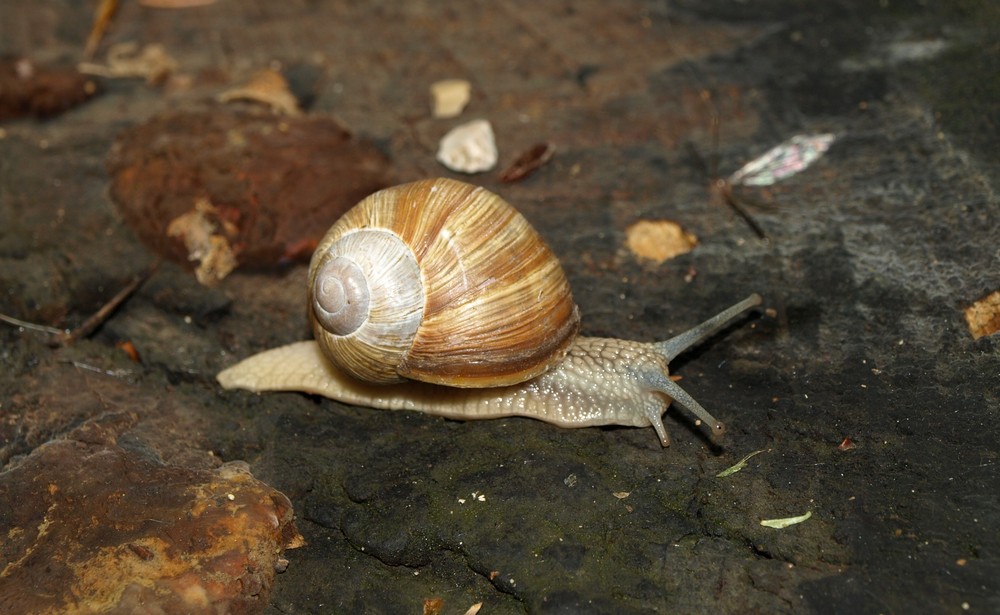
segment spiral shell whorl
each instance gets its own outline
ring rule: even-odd
[[[484,189],[446,178],[414,182],[374,193],[345,214],[330,230],[315,252],[310,275],[310,305],[323,286],[316,274],[338,257],[351,258],[368,276],[375,276],[386,291],[377,293],[370,277],[371,306],[367,318],[355,332],[340,337],[322,327],[322,310],[311,309],[314,333],[328,359],[357,377],[379,383],[407,378],[460,387],[504,386],[539,375],[564,356],[578,329],[580,319],[567,282],[556,257],[522,216],[498,196]],[[373,255],[356,258],[348,254],[373,238],[379,239]],[[352,364],[374,358],[399,361],[379,368]],[[392,299],[392,308],[381,307],[382,299]],[[372,333],[376,330],[392,339],[390,343]],[[402,265],[401,272],[391,273],[392,264]]]
[[[316,253],[309,286],[315,335],[337,365],[357,378],[371,382],[389,383],[402,380],[396,369],[411,347],[423,314],[424,300],[420,270],[412,252],[396,235],[382,230],[360,230],[346,234]]]
[[[370,307],[370,292],[365,274],[354,261],[342,256],[338,256],[327,261],[317,273],[313,290],[315,301],[313,305],[315,318],[328,330],[338,335],[347,335],[357,330],[368,319]]]

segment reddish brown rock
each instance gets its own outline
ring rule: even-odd
[[[357,137],[328,117],[284,117],[245,107],[213,105],[203,110],[163,114],[121,133],[110,154],[107,166],[112,177],[111,194],[123,218],[144,243],[163,256],[180,263],[209,262],[213,272],[231,261],[232,266],[270,267],[287,260],[308,258],[317,240],[341,214],[370,193],[389,184],[388,159],[372,143]]]
[[[292,507],[285,496],[252,477],[246,464],[236,461],[211,470],[198,470],[163,464],[131,440],[127,448],[116,442],[117,434],[135,421],[135,415],[120,414],[85,423],[65,439],[51,440],[0,474],[0,501],[13,505],[0,507],[0,613],[255,613],[264,609],[276,571],[285,565],[282,553],[303,543],[293,523]]]

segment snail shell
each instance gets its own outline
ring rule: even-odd
[[[339,368],[358,379],[375,383],[391,383],[409,379],[456,387],[493,387],[518,383],[540,375],[564,357],[579,328],[579,316],[569,285],[555,256],[522,215],[493,192],[450,179],[432,179],[394,187],[371,194],[343,216],[320,242],[310,265],[308,302],[313,333],[325,355]]]

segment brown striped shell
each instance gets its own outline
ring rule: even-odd
[[[325,355],[341,369],[364,381],[386,383],[410,379],[458,387],[503,386],[535,378],[564,357],[579,327],[579,317],[569,285],[555,256],[521,214],[493,192],[451,179],[432,179],[397,186],[374,193],[352,208],[330,229],[313,254],[309,278],[310,318],[315,336]]]

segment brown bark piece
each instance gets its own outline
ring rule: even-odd
[[[388,159],[372,143],[356,137],[330,118],[312,116],[291,118],[229,106],[214,105],[204,110],[161,114],[120,134],[107,161],[112,180],[110,192],[123,218],[145,244],[170,260],[191,266],[191,255],[183,236],[167,231],[173,221],[193,210],[199,201],[211,203],[237,265],[261,268],[310,256],[310,249],[340,215],[368,194],[389,184]]]
[[[32,116],[43,118],[54,116],[82,103],[98,93],[99,89],[96,81],[71,69],[61,69],[40,66],[26,58],[0,58],[0,122],[24,116]]]

